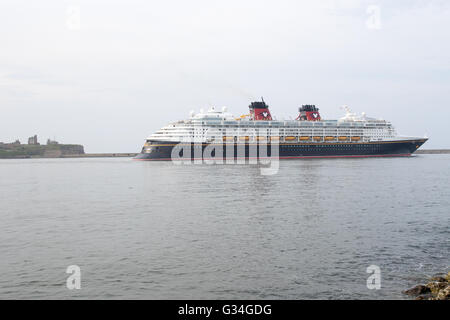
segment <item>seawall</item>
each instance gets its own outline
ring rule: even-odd
[[[430,150],[425,149],[423,150],[418,150],[417,149],[416,154],[450,154],[450,149],[428,149]]]
[[[136,153],[86,153],[88,154],[70,155],[66,155],[60,157],[62,158],[97,158],[116,157],[134,157],[138,154]]]
[[[64,158],[87,158],[108,157],[134,157],[139,153],[88,153],[86,154],[75,155],[71,155],[61,156]],[[427,149],[423,150],[419,150],[414,154],[450,154],[450,149],[433,149],[425,150]]]

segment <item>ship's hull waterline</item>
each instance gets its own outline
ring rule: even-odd
[[[325,143],[282,143],[272,146],[269,142],[256,144],[241,142],[213,146],[216,150],[222,149],[222,152],[217,152],[217,157],[215,150],[211,152],[211,145],[206,143],[198,144],[177,143],[165,141],[153,141],[148,143],[152,150],[140,154],[135,157],[135,160],[152,160],[159,161],[184,160],[188,159],[195,160],[248,159],[259,158],[276,157],[280,159],[335,158],[359,158],[382,157],[395,157],[410,156],[425,143],[428,139],[422,139],[391,141],[367,142],[362,143],[356,142],[341,143],[343,142]],[[177,146],[181,149],[188,150],[183,156],[184,151],[176,152],[173,158],[173,148]],[[278,147],[278,154],[272,155],[272,148]],[[207,153],[205,149],[209,146]],[[258,150],[263,147],[265,150]]]

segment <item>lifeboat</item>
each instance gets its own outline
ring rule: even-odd
[[[361,139],[361,137],[352,137],[351,140],[354,141],[360,141]]]
[[[322,137],[316,136],[317,137],[313,137],[314,141],[322,141]]]
[[[300,141],[309,141],[311,138],[308,136],[302,136],[301,138],[300,136]]]
[[[263,136],[259,136],[255,138],[257,139],[255,140],[260,141],[265,141],[267,138]]]
[[[242,115],[239,117],[234,119],[238,121],[241,120],[245,119],[251,116],[250,114],[244,114],[246,115]]]
[[[292,141],[297,140],[297,138],[293,136],[289,136],[285,137],[285,140],[288,141]]]
[[[249,141],[249,136],[243,136],[239,137],[239,140],[242,141]]]
[[[341,136],[337,139],[340,141],[347,141],[348,139],[349,138],[345,136]]]
[[[279,141],[280,139],[280,137],[276,136],[274,136],[269,139],[272,141]]]
[[[336,140],[336,138],[331,136],[327,136],[326,138],[325,136],[325,141],[332,141]]]
[[[234,141],[234,137],[226,136],[224,136],[223,139],[223,141]]]

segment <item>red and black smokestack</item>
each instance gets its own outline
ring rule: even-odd
[[[319,108],[318,108],[314,105],[303,105],[303,106],[299,108],[299,115],[296,119],[296,120],[305,121],[320,121],[321,117],[319,112]]]
[[[252,102],[249,107],[252,120],[254,120],[271,121],[272,119],[271,114],[269,110],[269,106],[265,103],[263,98],[261,102]]]

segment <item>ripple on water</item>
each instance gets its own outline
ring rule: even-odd
[[[0,298],[58,299],[81,298],[115,299],[119,298],[268,299],[405,299],[401,291],[433,274],[448,271],[450,246],[448,231],[450,225],[448,183],[450,175],[448,154],[402,159],[358,159],[340,160],[282,161],[279,173],[273,176],[261,176],[257,166],[175,166],[169,163],[132,162],[127,159],[68,159],[29,161],[10,161],[8,166],[0,166],[0,193],[2,200],[0,243]],[[82,289],[76,292],[65,289],[66,269],[70,265],[80,265],[82,272]],[[366,268],[373,264],[380,266],[382,274],[382,290],[371,291],[366,288]]]

